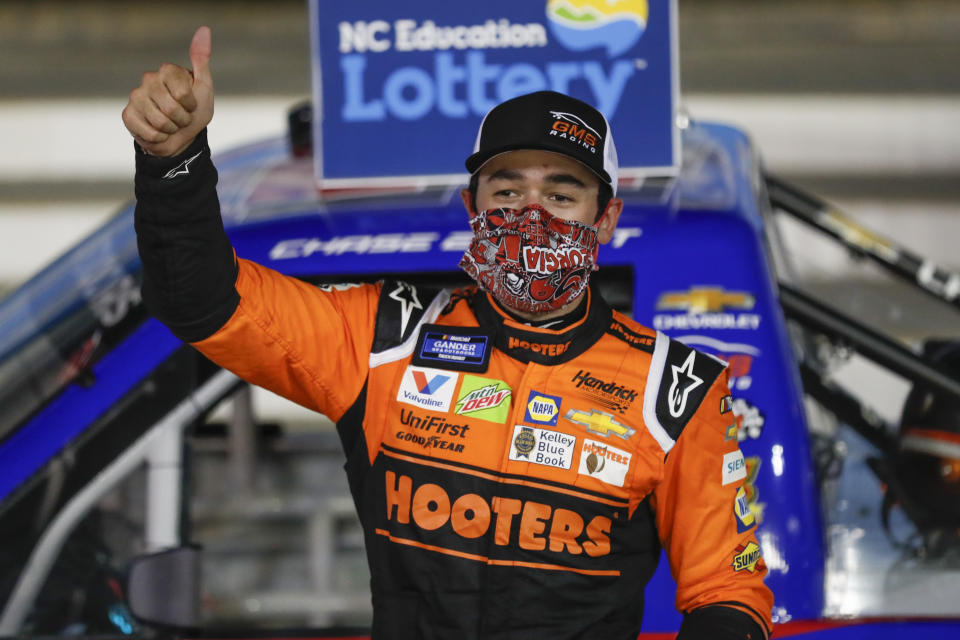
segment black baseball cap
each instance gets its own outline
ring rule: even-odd
[[[465,161],[466,168],[473,175],[491,158],[505,152],[523,149],[540,149],[564,154],[584,164],[616,193],[618,177],[618,160],[608,121],[597,109],[582,101],[560,93],[551,91],[539,91],[507,100],[490,110],[481,123],[473,153]]]

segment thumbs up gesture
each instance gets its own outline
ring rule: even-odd
[[[152,155],[166,157],[177,155],[187,148],[198,134],[212,119],[214,104],[213,82],[209,67],[211,52],[211,30],[203,25],[194,34],[190,47],[190,56],[192,71],[166,62],[155,72],[148,72],[143,75],[141,85],[133,90],[122,115],[125,126],[143,150]]]

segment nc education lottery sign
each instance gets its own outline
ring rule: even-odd
[[[503,100],[534,91],[548,89],[570,94],[598,107],[611,122],[623,176],[675,174],[679,163],[679,134],[675,126],[678,86],[675,0],[490,0],[475,3],[416,0],[401,2],[381,0],[311,0],[315,106],[314,131],[317,177],[327,186],[351,186],[418,181],[426,176],[437,182],[462,183],[466,172],[462,162],[472,150],[479,124],[488,110]]]

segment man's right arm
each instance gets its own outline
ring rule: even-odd
[[[237,269],[232,249],[223,229],[216,192],[217,173],[212,163],[206,137],[206,127],[212,118],[214,101],[213,80],[209,65],[212,49],[210,28],[201,26],[193,36],[190,47],[191,70],[172,64],[164,64],[157,71],[144,74],[140,85],[130,93],[129,101],[122,114],[123,121],[136,143],[135,193],[137,200],[135,219],[139,250],[144,267],[143,294],[148,309],[184,341],[193,342],[208,337],[225,323],[236,307],[239,297],[234,288]]]
[[[210,156],[205,127],[212,114],[212,83],[207,65],[210,51],[209,29],[199,28],[190,49],[195,72],[167,64],[156,73],[147,74],[124,111],[124,121],[137,143],[135,188],[137,201],[135,223],[143,269],[143,297],[149,311],[168,326],[177,337],[192,344],[218,364],[255,383],[337,420],[356,398],[367,376],[380,285],[324,290],[245,260],[237,260],[223,227],[216,190],[217,173]]]
[[[217,175],[203,131],[185,151],[171,158],[154,157],[137,150],[135,186],[136,203],[135,220],[138,248],[143,264],[143,295],[145,304],[152,314],[168,326],[177,337],[186,342],[196,342],[209,337],[224,325],[236,309],[240,299],[234,285],[238,270],[232,247],[223,228],[216,190]]]

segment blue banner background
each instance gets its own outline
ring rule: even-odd
[[[481,118],[495,103],[542,88],[563,91],[597,106],[610,119],[624,174],[674,173],[679,159],[674,115],[676,106],[675,9],[674,0],[622,0],[612,8],[615,13],[592,21],[596,28],[573,30],[554,17],[558,3],[491,0],[483,4],[369,1],[360,3],[311,0],[316,92],[315,136],[319,135],[317,174],[323,181],[388,177],[449,176],[448,182],[463,179],[463,161],[472,149]],[[458,31],[445,31],[447,45],[438,42],[437,31],[450,27],[467,27]],[[426,50],[416,50],[418,44],[430,41],[431,22],[436,28]],[[640,27],[645,6],[650,8],[645,28]],[[499,46],[471,47],[476,46],[495,39]],[[505,42],[544,46],[502,46]],[[591,3],[606,8],[606,1]]]

